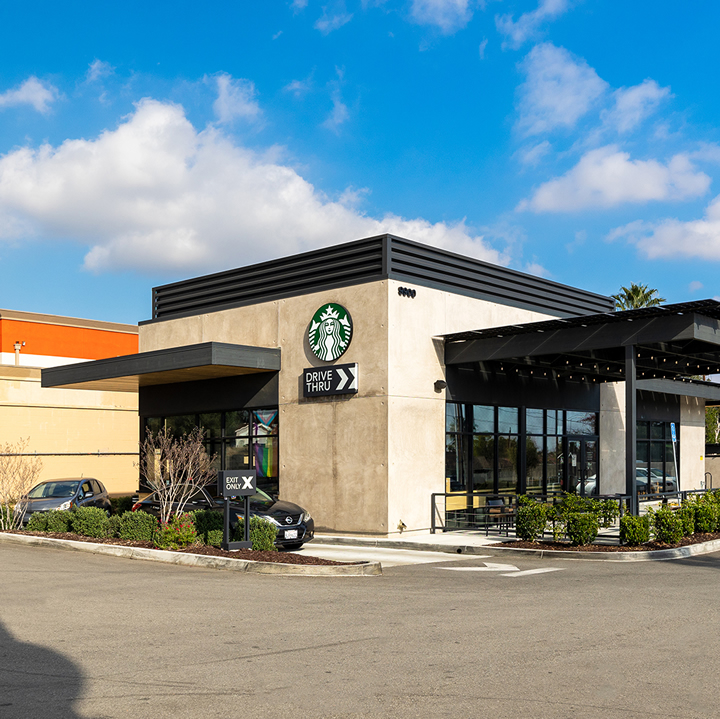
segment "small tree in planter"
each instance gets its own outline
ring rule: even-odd
[[[215,481],[217,475],[212,465],[212,458],[208,456],[204,446],[204,432],[196,427],[190,433],[179,438],[175,437],[164,428],[155,436],[150,431],[141,446],[140,457],[140,473],[147,484],[156,495],[160,510],[160,520],[163,525],[167,524],[173,514],[182,514],[189,499],[201,488]]]
[[[5,530],[16,529],[21,526],[25,512],[24,507],[28,492],[39,480],[40,473],[42,469],[42,461],[39,457],[27,454],[26,450],[29,442],[29,438],[13,443],[9,442],[0,445],[0,529]],[[20,506],[20,511],[14,512],[16,504]]]

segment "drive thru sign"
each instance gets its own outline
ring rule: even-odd
[[[250,519],[249,502],[249,497],[256,493],[256,485],[257,481],[256,470],[252,469],[242,469],[244,470],[224,471],[218,471],[218,494],[224,498],[224,518],[223,549],[227,550],[252,549],[249,532]],[[244,541],[230,542],[230,498],[244,496]]]

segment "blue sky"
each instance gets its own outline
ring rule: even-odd
[[[279,0],[219,2],[2,3],[0,13],[0,307],[128,322],[149,318],[151,286],[387,231],[608,295],[631,282],[648,283],[670,302],[720,296],[715,277],[720,264],[720,153],[717,32],[720,2],[561,0]]]

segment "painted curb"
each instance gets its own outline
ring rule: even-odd
[[[373,576],[382,575],[382,568],[380,562],[367,562],[350,565],[298,565],[275,562],[262,562],[240,559],[173,552],[162,550],[113,545],[6,533],[0,533],[0,541],[19,544],[51,547],[59,549],[114,556],[124,558],[159,562],[184,566],[192,566],[215,569],[220,569],[250,573],[291,576]]]
[[[417,542],[376,539],[366,539],[351,537],[320,537],[316,536],[312,544],[359,546],[447,553],[472,556],[477,555],[504,556],[508,554],[521,556],[547,559],[551,558],[570,560],[626,562],[630,561],[653,561],[679,559],[714,552],[720,550],[720,539],[671,549],[628,552],[584,552],[568,550],[551,550],[502,547],[490,545],[463,545],[429,544]]]

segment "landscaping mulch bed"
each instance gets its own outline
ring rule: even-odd
[[[226,551],[216,547],[205,545],[194,545],[181,550],[166,550],[192,554],[232,558],[263,562],[270,562],[300,565],[340,565],[357,564],[357,562],[342,562],[324,559],[307,555],[301,555],[279,551],[260,551],[250,550]],[[16,530],[10,533],[33,536],[93,543],[153,549],[157,549],[152,542],[125,540],[117,538],[93,538],[70,533],[29,532],[27,531]]]
[[[597,544],[574,546],[567,542],[556,542],[551,540],[531,542],[521,540],[500,542],[492,546],[501,546],[517,548],[550,550],[555,551],[605,552],[626,552],[649,551],[671,549],[720,539],[720,533],[697,533],[688,537],[684,537],[678,544],[666,544],[661,542],[653,541],[637,546],[624,546],[608,544]]]

